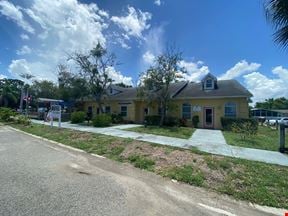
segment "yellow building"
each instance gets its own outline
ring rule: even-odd
[[[208,74],[198,83],[185,81],[173,83],[170,88],[171,103],[170,108],[166,115],[188,120],[187,121],[188,125],[192,125],[192,118],[195,114],[199,116],[199,127],[204,128],[210,128],[221,129],[221,117],[235,117],[248,118],[249,116],[248,102],[252,94],[237,81],[235,80],[218,80],[213,75]],[[105,112],[110,113],[121,114],[125,120],[137,123],[143,123],[144,119],[146,115],[159,115],[159,108],[156,102],[148,105],[144,100],[137,96],[137,88],[125,88],[113,85],[111,85],[108,89],[107,95],[104,100],[104,106]],[[91,101],[85,101],[85,110],[92,109],[93,115],[97,115],[99,111],[95,102]]]

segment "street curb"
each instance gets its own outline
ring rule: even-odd
[[[48,142],[52,143],[67,149],[83,153],[90,154],[90,155],[98,158],[102,158],[102,159],[106,158],[106,157],[92,153],[87,153],[86,151],[76,148],[60,143],[43,137],[32,134],[18,129],[14,128],[10,126],[8,126],[9,128],[13,130],[24,134],[32,137],[35,138]]]

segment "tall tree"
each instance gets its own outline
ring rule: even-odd
[[[58,65],[58,87],[59,95],[60,99],[62,99],[66,101],[74,101],[78,99],[83,99],[88,94],[87,83],[85,79],[81,77],[77,74],[73,74],[68,68],[66,65],[62,64]]]
[[[75,53],[69,57],[73,59],[80,68],[80,75],[86,79],[89,89],[89,93],[94,97],[99,109],[101,113],[105,113],[102,106],[103,102],[103,97],[106,93],[107,87],[111,84],[113,80],[109,75],[109,69],[115,65],[115,59],[116,59],[114,54],[108,53],[107,49],[103,47],[99,42],[94,49],[92,49],[89,54]]]
[[[4,79],[0,80],[0,105],[3,106],[7,107],[16,108],[19,100],[20,100],[20,98],[22,86],[24,86],[24,84],[22,81],[15,79]]]
[[[58,88],[56,84],[51,81],[43,80],[44,81],[39,81],[35,80],[31,86],[30,88],[31,96],[32,94],[34,98],[46,98],[57,99],[59,98],[58,93]]]
[[[286,0],[266,0],[264,5],[266,13],[266,17],[268,21],[272,24],[275,30],[274,37],[275,42],[279,43],[279,44],[285,48],[287,48],[288,42],[288,1]]]
[[[179,67],[179,63],[182,59],[182,53],[177,51],[173,48],[167,48],[166,52],[158,56],[157,57],[153,66],[152,66],[145,72],[141,76],[140,80],[141,80],[139,88],[139,95],[145,98],[146,101],[151,102],[156,100],[159,105],[161,115],[160,126],[162,126],[168,110],[169,108],[169,104],[171,97],[171,92],[170,87],[172,83],[177,81],[178,76],[177,75],[180,71],[185,73],[183,68]]]
[[[71,98],[71,88],[72,90],[71,84],[73,77],[72,73],[69,71],[67,66],[63,64],[59,64],[57,67],[58,71],[58,86],[59,96],[62,100],[69,101]]]

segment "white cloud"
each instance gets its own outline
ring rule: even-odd
[[[272,69],[272,73],[278,76],[284,83],[288,83],[288,69],[283,68],[283,66],[278,66]]]
[[[259,72],[254,72],[243,76],[245,85],[250,92],[254,95],[253,100],[254,103],[259,101],[263,101],[268,98],[288,97],[288,88],[287,84],[288,78],[288,70],[282,67],[283,66],[278,66],[273,69],[272,72],[276,77],[274,78],[270,78],[264,75]]]
[[[52,68],[47,65],[40,62],[29,62],[25,59],[18,59],[16,60],[12,60],[12,63],[10,64],[8,69],[9,71],[15,78],[22,79],[20,76],[22,74],[28,74],[32,75],[38,80],[56,80],[56,78],[57,78],[55,73],[53,73]]]
[[[164,50],[164,26],[160,26],[150,29],[149,31],[145,36],[145,41],[144,46],[143,48],[144,52],[142,55],[142,60],[144,67],[143,69],[147,68],[147,66],[149,66],[153,63],[153,59],[157,56],[161,54]]]
[[[35,31],[33,27],[26,21],[24,19],[23,14],[21,11],[21,7],[17,6],[10,2],[5,0],[1,0],[0,3],[0,13],[5,16],[9,19],[14,21],[19,26],[26,31],[30,33],[34,33]]]
[[[178,76],[181,77],[180,80],[186,80],[196,82],[200,81],[205,75],[209,73],[209,69],[208,66],[203,65],[203,62],[201,61],[194,62],[190,62],[182,60],[182,61],[179,62],[179,67],[181,67],[185,69],[187,73],[185,73],[179,72]]]
[[[155,61],[155,57],[150,51],[146,51],[143,55],[142,57],[143,57],[144,62],[150,65],[152,65],[154,62]]]
[[[102,10],[98,10],[99,15],[105,17],[105,18],[109,18],[109,13],[106,11]]]
[[[124,36],[124,38],[119,36],[118,34],[118,37],[116,33],[115,37],[116,35],[115,40],[118,41],[116,42],[120,44],[122,48],[126,49],[130,49],[131,47],[126,43],[125,38]]]
[[[0,79],[4,79],[8,77],[2,74],[0,74]]]
[[[29,40],[31,38],[26,34],[21,34],[20,36],[22,40]]]
[[[32,52],[31,48],[28,47],[30,46],[25,45],[21,47],[21,49],[16,51],[16,54],[19,55],[23,55],[30,54]]]
[[[19,55],[26,54],[25,58],[13,59],[7,69],[16,77],[21,73],[31,73],[38,79],[48,79],[54,81],[58,81],[55,72],[57,64],[66,62],[67,58],[67,53],[80,52],[85,53],[95,46],[99,42],[107,47],[107,40],[111,43],[115,42],[120,43],[123,48],[128,49],[131,47],[126,42],[135,36],[139,41],[143,39],[144,31],[151,26],[147,23],[151,18],[151,14],[128,6],[128,12],[126,17],[115,17],[119,22],[118,35],[122,36],[119,38],[113,35],[113,38],[108,38],[107,34],[112,33],[106,31],[111,22],[109,13],[101,9],[94,3],[87,4],[82,3],[78,0],[33,0],[27,8],[14,5],[5,0],[0,0],[0,13],[12,20],[28,32],[35,32],[38,37],[33,37],[33,43],[26,47],[22,43],[23,47],[17,52]],[[127,83],[132,82],[131,78],[124,76],[118,71],[113,74],[115,80],[123,80]],[[20,36],[22,40],[29,40],[31,36],[23,33]],[[122,28],[121,24],[128,26]],[[27,21],[31,22],[32,26]]]
[[[245,60],[242,60],[236,64],[231,68],[224,74],[222,74],[219,78],[219,79],[224,80],[229,79],[233,79],[242,76],[242,75],[257,71],[260,68],[261,64],[255,63],[249,63]]]
[[[154,0],[154,4],[158,6],[160,6],[162,2],[160,1],[162,0]]]
[[[119,71],[116,71],[114,67],[109,67],[109,74],[111,77],[113,81],[113,83],[123,83],[127,85],[132,85],[133,87],[132,77],[123,76]]]
[[[8,69],[13,73],[17,72],[18,70],[24,72],[29,71],[39,79],[47,79],[55,81],[57,80],[54,73],[57,64],[65,62],[67,58],[67,53],[78,52],[87,52],[100,41],[105,47],[106,39],[103,32],[107,27],[105,20],[108,15],[105,11],[99,9],[96,4],[83,4],[76,0],[60,0],[56,1],[34,0],[32,4],[29,8],[22,9],[34,22],[39,24],[37,31],[38,37],[35,38],[35,42],[32,47],[35,52],[31,52],[31,48],[23,46],[21,50],[18,51],[18,54],[27,54],[30,52],[29,58],[23,59],[13,60]]]
[[[128,6],[128,12],[126,16],[113,16],[112,15],[111,20],[122,29],[125,31],[128,36],[132,36],[141,39],[143,38],[143,31],[150,28],[150,25],[147,23],[152,17],[151,13],[147,12],[142,12],[141,10],[137,10],[133,7]]]

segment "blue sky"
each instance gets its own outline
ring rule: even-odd
[[[237,79],[254,94],[254,102],[270,97],[288,96],[288,88],[286,84],[288,80],[287,59],[288,53],[275,44],[272,37],[273,29],[266,21],[263,6],[264,0],[216,0],[183,0],[179,1],[171,0],[104,0],[100,1],[82,0],[24,0],[0,0],[0,77],[19,78],[20,73],[32,73],[36,79],[47,79],[56,81],[56,65],[66,61],[67,54],[76,51],[84,52],[90,49],[100,40],[110,51],[115,53],[120,64],[110,69],[112,78],[117,81],[122,81],[128,84],[136,84],[140,72],[144,71],[153,61],[156,56],[165,50],[166,44],[175,44],[183,53],[183,60],[180,64],[189,72],[182,77],[191,81],[198,81],[209,72],[221,79]],[[75,71],[74,63],[66,63]]]

